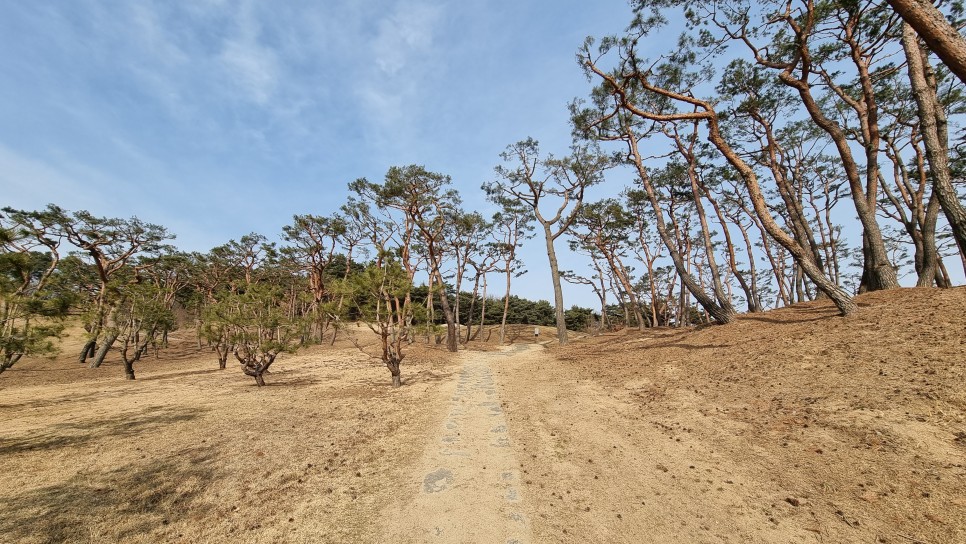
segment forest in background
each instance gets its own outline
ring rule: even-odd
[[[484,190],[499,212],[490,217],[464,209],[449,177],[417,165],[390,168],[382,182],[359,179],[349,184],[352,195],[336,214],[295,216],[278,243],[256,232],[198,255],[178,252],[167,229],[135,219],[104,218],[51,206],[43,210],[4,209],[0,218],[1,372],[24,356],[50,353],[68,315],[80,317],[88,336],[78,362],[98,367],[112,348],[124,360],[127,377],[134,379],[134,364],[179,323],[193,327],[216,352],[223,367],[232,356],[258,383],[279,354],[313,342],[331,341],[346,322],[366,322],[381,341],[383,359],[397,386],[406,344],[420,338],[445,342],[450,351],[473,338],[481,323],[556,323],[559,343],[567,342],[567,330],[728,323],[738,311],[754,312],[828,297],[844,317],[856,309],[853,294],[898,288],[900,275],[914,274],[917,287],[951,287],[951,267],[966,268],[966,212],[963,208],[964,142],[957,123],[963,111],[962,80],[934,57],[934,36],[922,36],[896,12],[898,2],[635,2],[635,18],[623,34],[586,41],[576,54],[592,88],[570,105],[574,145],[563,154],[547,153],[531,138],[509,145]],[[529,238],[545,244],[555,295],[554,303],[532,303],[511,295],[512,278],[524,272],[517,250]],[[565,309],[562,281],[590,286],[600,301],[599,309]],[[941,2],[942,23],[955,30],[963,24],[961,3]],[[556,252],[572,251],[587,257],[584,270],[559,270]],[[663,52],[655,44],[682,14],[684,33]],[[609,178],[630,174],[632,184],[616,191]],[[592,199],[605,186],[615,197]]]

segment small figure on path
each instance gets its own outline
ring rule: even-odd
[[[534,332],[534,338],[539,337],[540,331],[539,332],[539,327],[535,327]]]

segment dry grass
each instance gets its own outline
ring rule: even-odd
[[[966,288],[947,290],[901,290],[860,296],[858,314],[843,320],[826,301],[740,318],[733,324],[688,331],[659,330],[587,337],[561,349],[517,351],[492,363],[506,415],[535,542],[855,542],[960,544],[966,537]],[[185,335],[159,361],[152,358],[137,367],[138,381],[126,382],[117,360],[93,371],[73,361],[76,338],[68,340],[64,356],[54,361],[24,361],[0,377],[0,454],[4,469],[0,474],[0,542],[381,542],[379,516],[398,515],[389,505],[408,503],[419,460],[443,421],[459,362],[436,345],[416,344],[403,365],[404,388],[391,390],[388,372],[345,342],[281,358],[263,389],[233,368],[219,372],[214,355],[198,350]],[[515,342],[533,342],[532,327],[517,326],[511,336]],[[541,328],[540,342],[553,341],[553,329]],[[494,349],[491,343],[472,343],[473,349]]]
[[[351,347],[317,348],[278,360],[264,389],[233,368],[219,372],[214,355],[196,352],[189,338],[174,338],[175,346],[164,360],[149,360],[139,366],[137,382],[125,382],[119,363],[110,360],[99,370],[80,369],[69,351],[55,361],[25,361],[0,377],[0,412],[4,417],[0,448],[4,469],[0,474],[0,499],[5,507],[0,522],[0,542],[371,542],[370,526],[407,461],[421,451],[420,444],[437,415],[434,391],[452,372],[452,357],[436,349],[415,345],[404,366],[405,387],[392,391],[388,372]]]

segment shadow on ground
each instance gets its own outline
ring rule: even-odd
[[[193,505],[202,497],[207,486],[220,475],[213,447],[185,449],[173,452],[163,458],[120,466],[113,471],[95,474],[80,473],[62,483],[9,495],[4,501],[4,515],[0,517],[0,537],[5,542],[52,543],[75,542],[122,542],[155,534],[160,541],[167,527],[187,517]]]
[[[453,372],[435,372],[427,370],[423,370],[407,376],[403,376],[402,384],[406,385],[410,385],[418,383],[433,383],[446,381],[453,376]],[[383,385],[385,381],[380,381],[378,385]]]
[[[0,456],[14,454],[36,450],[50,450],[55,448],[80,446],[107,438],[118,438],[131,437],[175,423],[189,421],[197,418],[204,413],[204,409],[166,408],[147,408],[140,413],[111,419],[86,420],[79,422],[71,422],[49,425],[41,432],[8,440],[0,440]]]

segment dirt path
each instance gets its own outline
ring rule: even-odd
[[[513,544],[524,544],[532,541],[530,523],[526,516],[520,484],[519,465],[509,438],[507,423],[491,363],[529,349],[525,344],[495,352],[464,352],[458,378],[448,391],[449,407],[435,439],[430,442],[416,470],[406,484],[407,495],[399,504],[393,505],[386,537],[380,541],[436,543],[487,542]]]

